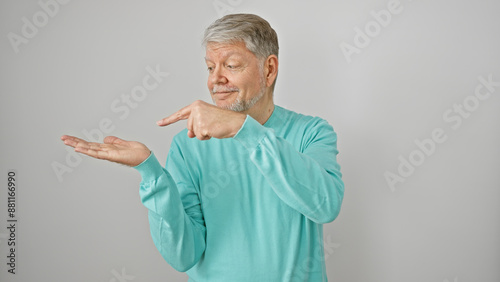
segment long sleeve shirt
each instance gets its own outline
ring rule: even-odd
[[[153,153],[142,163],[135,167],[141,174],[140,196],[144,205],[149,211],[148,215],[153,242],[165,260],[175,269],[187,273],[190,281],[202,282],[207,281],[327,281],[323,241],[323,224],[333,221],[338,216],[343,198],[344,188],[339,165],[336,160],[337,151],[337,137],[332,127],[324,119],[299,114],[276,105],[273,113],[263,126],[249,115],[234,138],[202,140],[187,137],[187,128],[173,138],[165,168],[161,166]]]

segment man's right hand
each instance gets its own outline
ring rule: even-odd
[[[123,140],[113,136],[108,136],[104,139],[104,143],[100,143],[88,142],[82,139],[73,136],[63,135],[61,138],[65,145],[75,148],[75,151],[96,158],[110,161],[130,166],[136,166],[140,164],[149,157],[151,151],[143,144],[139,142]]]

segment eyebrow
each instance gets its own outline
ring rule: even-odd
[[[226,53],[225,54],[224,52],[222,56],[220,56],[226,59],[234,55],[235,54],[236,54],[240,57],[244,57],[242,56],[236,51],[230,51]],[[206,57],[204,57],[205,61],[209,61],[212,62],[211,60]]]

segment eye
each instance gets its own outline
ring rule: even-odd
[[[212,67],[207,67],[207,70],[210,72],[212,72],[214,68]]]
[[[232,62],[228,63],[224,65],[225,67],[226,68],[230,70],[235,70],[240,68],[240,65],[237,63]]]

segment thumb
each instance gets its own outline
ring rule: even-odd
[[[108,136],[106,137],[105,137],[103,141],[104,141],[105,144],[120,144],[126,141],[124,140],[123,140],[115,136]]]

